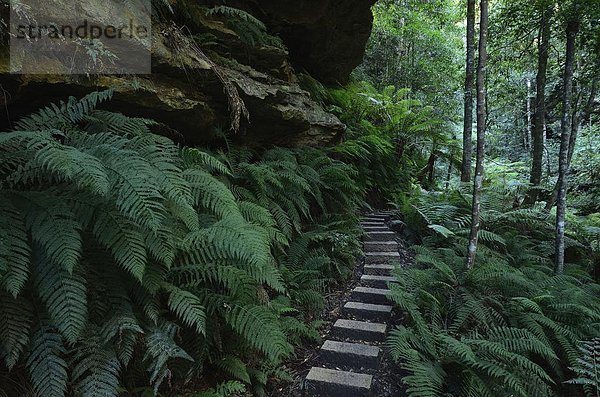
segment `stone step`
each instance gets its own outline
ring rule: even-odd
[[[312,367],[305,380],[304,385],[304,397],[369,397],[373,378],[371,375],[329,369],[317,367]]]
[[[363,230],[368,233],[371,232],[383,232],[390,231],[390,230],[387,226],[383,225],[384,226],[367,226],[363,227]]]
[[[384,289],[365,287],[357,287],[352,290],[351,299],[358,302],[374,304],[389,304],[388,296],[389,296],[391,292],[388,288]]]
[[[393,260],[399,260],[400,256],[399,252],[365,252],[365,264],[384,264],[389,262]]]
[[[386,219],[390,217],[390,215],[389,214],[373,213],[371,214],[367,214],[362,217],[362,219]]]
[[[386,226],[385,222],[381,221],[362,221],[361,224],[361,226],[366,227],[379,227]]]
[[[387,324],[378,323],[370,323],[361,321],[342,319],[338,319],[333,326],[332,331],[333,335],[339,338],[357,341],[376,342],[381,342],[385,341]]]
[[[395,241],[388,241],[376,242],[370,241],[372,242],[364,242],[364,252],[398,252],[399,244]]]
[[[391,276],[369,275],[361,275],[361,284],[368,287],[381,288],[388,288],[388,283],[396,282],[396,278]]]
[[[381,322],[386,322],[390,318],[393,307],[390,305],[377,305],[350,301],[345,304],[342,309],[342,312],[347,316],[353,317],[361,320],[365,320]]]
[[[396,267],[397,266],[385,264],[365,264],[363,268],[363,272],[364,274],[375,275],[385,275],[389,276]]]
[[[361,223],[377,223],[384,224],[388,221],[386,219],[380,218],[363,218],[361,221]]]
[[[320,362],[328,366],[331,365],[336,367],[357,369],[376,369],[378,364],[381,351],[379,347],[356,343],[352,343],[326,340],[321,348],[319,357]]]
[[[370,231],[366,233],[365,241],[367,242],[384,241],[388,241],[395,238],[396,234],[388,229],[389,230],[383,231]]]

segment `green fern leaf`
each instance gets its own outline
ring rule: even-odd
[[[119,395],[119,382],[120,364],[114,351],[108,346],[102,344],[100,338],[96,335],[87,335],[78,345],[73,356],[73,368],[71,376],[75,384],[75,389],[80,395],[88,397],[115,397]]]
[[[32,385],[35,391],[39,396],[50,397],[64,397],[66,392],[68,376],[67,373],[67,364],[63,358],[66,352],[59,334],[54,332],[48,325],[42,322],[32,336],[30,349],[26,363],[31,379]]]
[[[17,299],[4,293],[0,292],[0,317],[2,320],[0,323],[0,356],[4,361],[9,370],[14,367],[29,342],[29,336],[33,321],[33,307],[28,301],[21,297]]]
[[[206,335],[206,317],[205,310],[197,296],[188,291],[183,290],[172,285],[165,284],[163,288],[169,292],[168,305],[170,310],[176,314],[186,325],[195,327],[198,334]]]
[[[0,193],[3,205],[0,209],[0,281],[5,289],[15,297],[19,294],[29,276],[29,271],[31,252],[26,226],[21,214],[12,204],[9,197]]]
[[[75,342],[81,333],[87,321],[87,302],[85,280],[76,273],[71,274],[63,268],[56,265],[41,254],[34,251],[33,274],[33,280],[40,297],[44,302],[53,325],[55,325],[67,341],[71,343]]]

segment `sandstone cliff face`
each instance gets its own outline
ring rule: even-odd
[[[248,119],[242,118],[239,131],[230,138],[254,146],[274,145],[295,146],[305,145],[320,146],[335,142],[346,128],[334,115],[328,113],[299,86],[296,71],[306,71],[324,83],[346,82],[353,68],[361,61],[372,23],[370,8],[374,0],[323,0],[319,1],[248,0],[228,3],[246,11],[264,22],[269,33],[280,37],[284,45],[277,40],[249,43],[226,15],[205,13],[207,8],[198,2],[185,2],[184,12],[176,10],[172,22],[155,23],[152,48],[152,76],[0,75],[0,83],[5,93],[0,98],[7,110],[0,125],[3,130],[24,114],[70,95],[79,96],[91,91],[112,87],[115,91],[114,100],[107,106],[129,115],[154,118],[178,131],[177,138],[187,144],[206,144],[216,139],[215,130],[229,130],[233,88],[247,110]],[[174,44],[173,34],[176,30],[186,41]]]

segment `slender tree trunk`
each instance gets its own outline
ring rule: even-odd
[[[461,173],[461,182],[470,182],[471,178],[472,146],[473,103],[473,95],[475,67],[474,63],[475,43],[475,0],[467,0],[467,26],[466,49],[466,73],[464,91],[464,116],[463,139],[463,149]]]
[[[526,102],[526,108],[524,136],[524,146],[527,151],[531,150],[532,146],[532,112],[531,84],[531,81],[528,77],[526,80],[527,93]]]
[[[590,115],[593,110],[593,104],[596,96],[598,85],[598,79],[597,77],[593,79],[589,98],[582,112],[578,112],[577,108],[579,105],[580,98],[578,96],[574,107],[571,124],[571,134],[569,138],[569,148],[567,162],[568,169],[570,169],[575,150],[576,143],[581,124],[581,118],[585,119],[586,115]],[[546,204],[545,211],[549,212],[557,201],[559,188],[558,180],[555,185],[552,193]]]
[[[555,274],[562,274],[564,271],[565,231],[566,199],[568,184],[568,158],[570,138],[571,121],[571,98],[573,87],[573,79],[575,59],[576,43],[576,39],[579,29],[578,17],[575,15],[568,21],[566,35],[567,33],[566,57],[564,75],[564,82],[563,105],[561,124],[561,139],[559,161],[559,172],[556,223],[555,258]]]
[[[545,144],[545,117],[546,113],[545,92],[548,58],[548,52],[551,33],[551,21],[554,7],[550,6],[543,13],[541,18],[538,45],[538,69],[536,79],[536,90],[535,109],[533,125],[532,144],[533,148],[532,155],[532,165],[530,177],[530,183],[532,187],[528,193],[527,202],[533,204],[537,201],[542,175],[544,150]]]
[[[580,114],[579,110],[581,99],[581,93],[578,86],[576,81],[574,81],[573,86],[573,94],[572,97],[576,98],[572,105],[571,124],[569,143],[569,147],[567,159],[567,169],[571,170],[570,169],[575,150],[575,147],[579,131],[580,121]]]
[[[487,117],[486,110],[486,97],[487,95],[485,82],[487,63],[488,10],[488,0],[481,0],[480,34],[479,45],[479,58],[477,70],[477,144],[475,178],[473,192],[472,217],[471,227],[466,265],[467,269],[472,269],[474,265],[476,255],[478,240],[478,234],[480,225],[481,192],[483,180],[483,165],[485,150],[485,134]]]
[[[454,158],[455,152],[453,148],[452,148],[449,153],[448,166],[445,185],[445,190],[448,191],[450,184],[453,166],[452,161]],[[456,137],[453,133],[452,140],[455,141]]]

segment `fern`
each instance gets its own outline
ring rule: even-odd
[[[33,270],[33,281],[47,310],[51,320],[56,326],[67,341],[72,343],[76,341],[84,328],[87,320],[87,309],[85,280],[79,274],[70,274],[65,270],[53,264],[53,262],[41,254],[37,257],[34,257]]]
[[[66,353],[61,336],[55,332],[43,321],[32,335],[31,344],[27,359],[27,365],[30,375],[33,388],[40,395],[51,397],[58,397],[65,396],[68,376],[67,371],[67,364],[63,357]]]
[[[111,97],[111,91],[53,105],[19,122],[16,131],[0,134],[0,199],[0,312],[5,320],[0,327],[0,354],[3,366],[19,373],[25,369],[31,386],[39,396],[60,396],[70,394],[113,396],[135,384],[161,391],[176,383],[181,388],[188,378],[201,375],[207,365],[263,391],[269,375],[277,373],[277,366],[304,339],[318,340],[317,323],[310,318],[323,306],[322,294],[328,282],[343,278],[354,264],[353,258],[359,251],[357,217],[361,191],[351,182],[356,170],[321,151],[276,149],[260,154],[238,149],[216,156],[198,149],[180,147],[167,138],[151,133],[154,122],[94,108]],[[214,388],[214,393],[244,390],[237,382]]]
[[[205,312],[198,298],[194,294],[171,285],[165,287],[169,293],[168,304],[169,308],[188,326],[194,326],[199,334],[205,334],[205,324],[206,320],[205,316]]]
[[[86,339],[79,344],[73,356],[73,368],[71,376],[76,383],[75,390],[82,395],[87,396],[119,396],[118,388],[121,365],[114,350],[103,343],[99,336],[91,332]]]
[[[33,321],[33,307],[30,302],[24,299],[18,299],[11,296],[7,296],[2,292],[2,303],[0,310],[3,320],[0,324],[0,354],[8,370],[12,369],[19,360],[29,342],[29,336]]]
[[[587,342],[582,342],[579,347],[580,354],[580,358],[577,359],[577,366],[571,369],[576,373],[578,377],[568,381],[568,383],[580,385],[584,388],[587,396],[596,396],[600,395],[600,338],[596,338]]]
[[[266,27],[263,22],[245,11],[237,8],[226,6],[217,6],[207,10],[206,14],[210,16],[219,15],[224,16],[227,22],[229,27],[235,31],[243,42],[252,47],[259,45],[271,45],[283,48],[283,44],[280,39],[269,35]]]
[[[485,216],[479,265],[468,273],[464,271],[465,240],[457,241],[468,226],[463,220],[468,204],[459,193],[451,193],[444,197],[419,196],[414,205],[404,207],[405,223],[421,236],[421,244],[414,246],[417,266],[397,270],[397,283],[392,285],[392,300],[406,313],[406,325],[391,332],[388,342],[392,356],[409,374],[402,379],[407,384],[409,395],[416,396],[426,395],[439,396],[449,393],[467,396],[494,396],[507,394],[525,396],[551,396],[566,395],[574,390],[564,385],[570,367],[577,367],[579,340],[598,337],[598,306],[597,285],[573,267],[573,275],[554,276],[546,258],[550,254],[539,241],[552,227],[546,216],[531,209],[522,214],[512,209],[512,199],[500,198],[501,193],[490,192],[497,200],[486,204],[493,208]]]
[[[253,345],[274,361],[278,361],[282,357],[290,352],[290,347],[286,340],[285,335],[278,329],[272,326],[273,322],[273,313],[260,306],[253,306],[251,307],[234,307],[225,314],[226,321],[234,330],[243,336]]]
[[[227,397],[238,394],[242,394],[246,391],[246,387],[242,383],[235,381],[230,381],[219,385],[215,388],[211,389],[208,391],[195,394],[195,397]]]

